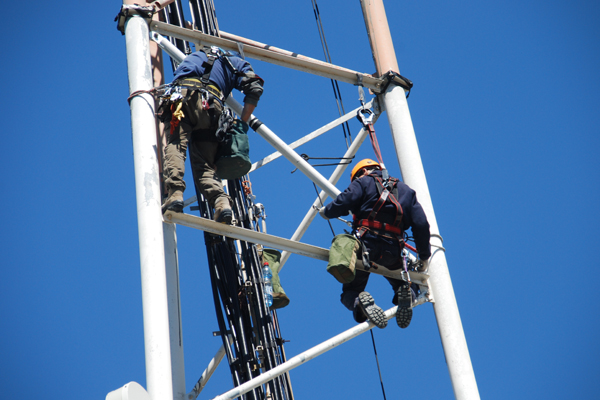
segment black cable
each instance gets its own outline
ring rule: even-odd
[[[375,342],[374,337],[373,331],[371,328],[370,332],[371,334],[374,351],[379,375],[384,400],[388,400],[386,398],[383,381],[382,380],[381,372],[379,363],[378,358]]]
[[[323,49],[325,56],[326,62],[332,63],[327,44],[318,7],[316,0],[312,0],[313,9],[315,16]],[[338,110],[341,117],[345,112],[338,83],[338,82],[332,79],[331,80],[335,98],[338,106]],[[373,331],[370,329],[374,351],[378,369],[383,396],[384,400],[386,400],[385,392],[383,383],[375,344]],[[348,123],[347,121],[342,125],[347,148],[349,147],[348,137],[352,140]],[[335,237],[335,234],[331,222],[328,220],[330,228]],[[313,185],[318,196],[318,191],[314,182]],[[348,136],[347,135],[346,130],[348,130]],[[322,201],[320,206],[323,206]]]
[[[318,197],[322,207],[324,206],[322,201],[320,199],[319,193],[317,187],[315,183],[313,181],[313,185],[315,189],[316,194],[317,192],[317,197]],[[327,221],[329,225],[331,230],[334,237],[336,236],[330,220],[327,220]]]
[[[316,0],[311,0],[312,2],[313,8],[321,42],[323,49],[326,62],[332,64],[332,62],[327,43],[318,7]],[[344,116],[345,111],[341,94],[337,80],[331,79],[332,87],[338,110],[340,116]],[[347,149],[350,145],[352,139],[348,121],[346,121],[342,126]]]

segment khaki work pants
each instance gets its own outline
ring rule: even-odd
[[[171,134],[171,123],[165,123],[165,131],[168,141],[165,151],[163,172],[167,189],[173,190],[178,189],[184,191],[186,187],[184,179],[185,167],[188,145],[190,149],[190,162],[195,183],[212,208],[219,197],[227,197],[231,205],[231,200],[224,190],[221,181],[216,174],[215,160],[219,144],[218,142],[196,140],[191,141],[192,132],[199,129],[208,130],[213,136],[217,128],[215,124],[215,118],[210,115],[208,110],[202,110],[201,97],[198,91],[194,92],[182,107],[184,116]],[[220,105],[215,104],[218,108],[218,114],[220,114]]]

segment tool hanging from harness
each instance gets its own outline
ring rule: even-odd
[[[163,122],[171,120],[170,134],[173,134],[174,130],[185,116],[182,110],[182,107],[197,90],[201,99],[201,106],[203,110],[209,110],[216,100],[220,105],[219,109],[223,109],[223,105],[224,97],[220,89],[213,83],[209,79],[215,61],[223,55],[221,50],[217,46],[203,48],[202,51],[207,55],[207,61],[203,62],[204,73],[199,79],[195,77],[184,77],[172,82],[160,97],[161,101],[158,110],[159,117]],[[215,118],[219,118],[218,114]],[[226,63],[231,65],[231,62]]]

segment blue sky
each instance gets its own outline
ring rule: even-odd
[[[595,1],[467,2],[385,2],[401,73],[416,83],[408,101],[481,396],[486,399],[589,398],[597,397],[600,348],[597,340],[600,278],[597,257],[600,193],[599,128],[600,8]],[[33,2],[25,9],[13,1],[4,8],[7,18],[0,28],[4,95],[0,100],[6,124],[5,154],[1,161],[6,179],[0,200],[4,227],[0,243],[3,277],[0,281],[0,392],[3,398],[98,399],[131,380],[146,386],[140,277],[125,43],[113,20],[121,3]],[[387,398],[452,399],[452,390],[431,304],[417,307],[411,326],[403,331],[393,324],[374,332]],[[325,272],[325,263],[294,255],[282,270],[281,279],[292,304],[278,313],[289,358],[353,326],[352,318],[339,301],[340,285]],[[267,84],[256,115],[289,144],[339,116],[329,80],[259,62],[252,63]],[[211,294],[202,233],[180,226],[178,236],[187,391],[191,389],[220,345]],[[221,30],[320,59],[323,54],[310,1],[214,1]],[[370,335],[366,334],[290,372],[296,398],[382,398]],[[266,207],[269,233],[289,238],[316,196],[311,183],[282,158],[251,174],[253,192]],[[358,2],[331,1],[318,3],[333,63],[367,73],[375,70]],[[312,157],[337,157],[346,151],[341,128],[297,150]],[[390,173],[399,175],[385,114],[375,127]],[[221,365],[200,398],[209,399],[232,388],[228,367]],[[327,248],[333,236],[325,221],[316,220],[302,241]],[[367,287],[380,305],[389,309],[392,293],[385,279],[375,276]],[[250,132],[251,156],[255,161],[273,152],[262,138]],[[359,106],[357,87],[340,83],[346,111]],[[365,142],[357,158],[374,157],[370,146]],[[349,179],[345,175],[337,186],[342,191]],[[359,131],[358,121],[351,122],[353,136]],[[318,168],[327,177],[333,167]],[[334,221],[336,234],[345,227]]]

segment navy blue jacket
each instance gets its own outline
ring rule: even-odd
[[[223,55],[214,61],[209,78],[221,91],[226,99],[234,88],[245,93],[244,103],[256,105],[263,91],[262,84],[262,80],[256,76],[250,64],[246,61],[235,55],[230,55],[228,58],[236,69],[245,74],[237,76],[228,64]],[[203,64],[208,61],[207,55],[202,51],[196,51],[186,57],[175,71],[174,76],[175,80],[188,77],[201,78],[205,70]]]
[[[373,207],[379,198],[375,179],[371,176],[363,176],[354,180],[346,190],[338,195],[336,199],[325,207],[324,215],[331,219],[347,215],[350,211],[358,219],[367,219]],[[417,200],[415,191],[399,180],[398,185],[398,201],[401,205],[403,210],[402,225],[403,232],[411,228],[420,259],[427,259],[431,256],[429,223],[421,206]],[[387,202],[385,207],[377,214],[376,220],[386,223],[392,223],[396,215],[396,208]],[[370,174],[381,178],[382,174],[380,170],[373,170]]]

